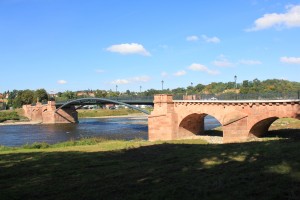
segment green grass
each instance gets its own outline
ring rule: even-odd
[[[9,120],[20,120],[20,118],[19,114],[15,111],[0,111],[0,122],[3,122]]]
[[[142,112],[130,109],[122,109],[114,110],[102,109],[98,109],[96,110],[78,110],[78,116],[79,118],[96,117],[114,116],[116,116],[126,115],[140,113]]]
[[[76,143],[72,142],[53,145],[43,148],[28,148],[24,147],[12,149],[7,149],[0,151],[0,199],[83,199],[247,199],[300,199],[300,141],[291,139],[274,141],[216,145],[207,144],[201,140],[187,140],[164,142],[151,142],[139,140],[133,141],[116,141],[92,139]]]

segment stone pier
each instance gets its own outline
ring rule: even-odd
[[[38,122],[46,124],[65,123],[78,123],[78,114],[75,108],[75,106],[71,106],[67,108],[60,109],[56,112],[55,113],[56,110],[55,101],[48,101],[48,103],[46,104],[37,103],[37,104],[33,106],[31,105],[23,105],[24,115],[32,121],[34,122]]]

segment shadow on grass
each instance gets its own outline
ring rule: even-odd
[[[210,136],[214,136],[223,137],[223,131],[221,130],[207,130],[204,132],[205,133],[200,135]]]
[[[274,138],[283,138],[296,140],[300,140],[300,129],[281,129],[277,130],[272,130],[268,131],[268,133],[263,137]]]
[[[118,151],[102,152],[42,152],[20,153],[0,154],[0,199],[96,199],[257,199],[300,199],[300,141],[281,141],[274,141],[251,143],[215,145],[183,144],[162,144]]]
[[[300,129],[281,129],[277,130],[270,130],[262,137],[265,138],[280,138],[287,139],[300,140]],[[223,131],[221,130],[207,130],[204,132],[205,133],[200,135],[207,136],[214,136],[223,137]]]

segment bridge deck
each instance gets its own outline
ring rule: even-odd
[[[298,99],[294,99],[289,100],[173,100],[173,102],[191,102],[208,103],[281,103],[296,102],[300,103],[300,100]]]

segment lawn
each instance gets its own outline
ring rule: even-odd
[[[255,199],[300,199],[300,140],[294,139],[259,142],[252,142],[236,144],[207,144],[201,140],[192,140],[172,141],[165,143],[161,142],[133,141],[108,141],[104,140],[74,143],[70,142],[51,146],[29,146],[16,149],[4,148],[0,150],[0,200],[13,199],[127,199]]]

